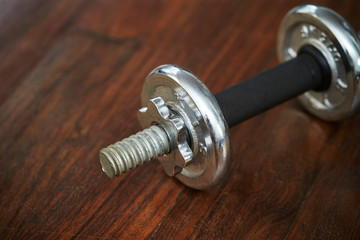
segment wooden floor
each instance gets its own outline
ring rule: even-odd
[[[135,114],[140,106],[140,91],[146,75],[156,66],[167,63],[180,65],[196,73],[214,93],[278,63],[275,49],[278,26],[287,11],[305,1],[275,0],[271,1],[249,0],[238,1],[188,0],[155,1],[113,0],[98,1],[80,0],[50,1],[34,0],[11,0],[0,3],[0,221],[0,239],[290,239],[360,239],[360,114],[340,123],[324,122],[308,114],[296,100],[292,100],[231,129],[233,160],[228,178],[218,186],[208,191],[196,191],[185,187],[175,179],[167,177],[157,161],[152,161],[112,181],[102,172],[98,158],[99,149],[140,130]],[[360,0],[323,0],[312,2],[333,8],[347,19],[355,29],[360,29]]]

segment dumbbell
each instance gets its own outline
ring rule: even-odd
[[[174,176],[187,186],[196,189],[207,189],[219,183],[226,175],[231,163],[231,148],[229,128],[296,96],[308,111],[321,119],[329,121],[339,121],[352,115],[358,110],[360,100],[360,43],[358,35],[346,21],[335,12],[325,7],[314,5],[304,5],[292,9],[282,21],[278,35],[277,51],[281,64],[213,95],[201,80],[188,70],[174,65],[163,65],[156,68],[148,75],[142,89],[141,100],[142,106],[138,112],[138,119],[144,130],[100,150],[99,156],[103,171],[112,178],[155,158],[160,161],[167,175]]]

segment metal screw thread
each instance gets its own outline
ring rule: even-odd
[[[135,169],[137,165],[141,165],[145,162],[149,161],[159,156],[170,152],[170,143],[166,131],[160,126],[154,125],[131,136],[100,150],[99,154],[100,162],[102,166],[102,170],[111,178],[118,176],[125,172],[129,171],[129,169]]]

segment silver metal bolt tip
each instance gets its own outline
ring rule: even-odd
[[[122,140],[102,149],[99,153],[100,163],[101,163],[103,172],[107,174],[110,178],[114,178],[115,176],[119,176],[123,173],[129,171],[129,169],[135,169],[138,165],[142,165],[143,163],[170,152],[170,143],[166,132],[161,126],[155,125],[141,131],[136,134]]]
[[[99,154],[100,162],[102,166],[102,171],[106,174],[111,178],[114,178],[115,176],[115,167],[109,159],[111,159],[111,156],[105,151],[100,151]]]

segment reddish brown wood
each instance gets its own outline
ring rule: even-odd
[[[102,173],[97,155],[99,149],[140,130],[135,116],[140,104],[140,90],[145,77],[155,66],[166,63],[178,64],[193,71],[215,92],[277,64],[275,49],[277,28],[286,12],[303,1],[274,0],[270,2],[255,0],[233,1],[189,1],[110,0],[106,1],[20,1],[16,0],[0,3],[0,54],[2,61],[0,68],[0,226],[0,239],[257,239],[360,239],[360,139],[359,114],[343,122],[329,124],[310,115],[294,100],[232,128],[233,162],[228,178],[220,185],[208,191],[195,191],[166,176],[157,161],[150,162],[132,172],[112,180]],[[360,30],[360,2],[355,0],[336,1],[322,0],[313,3],[325,5],[339,12]]]

